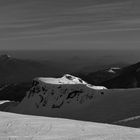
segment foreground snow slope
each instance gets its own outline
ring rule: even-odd
[[[23,115],[14,114],[10,113],[0,112],[0,140],[139,140],[140,138],[140,129],[131,128],[105,124],[95,123],[89,122],[79,121],[64,119],[52,118],[35,116]]]
[[[114,124],[126,126],[132,126],[130,127],[140,128],[140,116],[132,116],[134,117],[126,118],[126,119],[115,122]]]

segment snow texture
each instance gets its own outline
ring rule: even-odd
[[[140,129],[131,128],[105,124],[88,122],[65,119],[52,118],[35,116],[25,115],[21,115],[9,113],[0,112],[0,140],[139,140],[140,138]]]

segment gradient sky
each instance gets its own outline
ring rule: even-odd
[[[0,49],[59,49],[140,49],[140,0],[0,0]]]

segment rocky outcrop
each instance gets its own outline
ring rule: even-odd
[[[67,74],[60,78],[37,78],[33,80],[32,88],[28,91],[26,96],[22,101],[16,108],[16,112],[23,113],[40,115],[44,115],[46,116],[50,114],[52,115],[57,113],[58,112],[68,112],[74,110],[78,110],[87,106],[93,102],[94,102],[94,98],[98,95],[102,95],[104,90],[106,90],[106,88],[101,86],[94,86],[90,85],[81,79],[77,77],[75,77]]]

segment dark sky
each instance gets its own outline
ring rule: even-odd
[[[140,0],[0,0],[0,49],[64,49],[126,49],[140,49]]]

